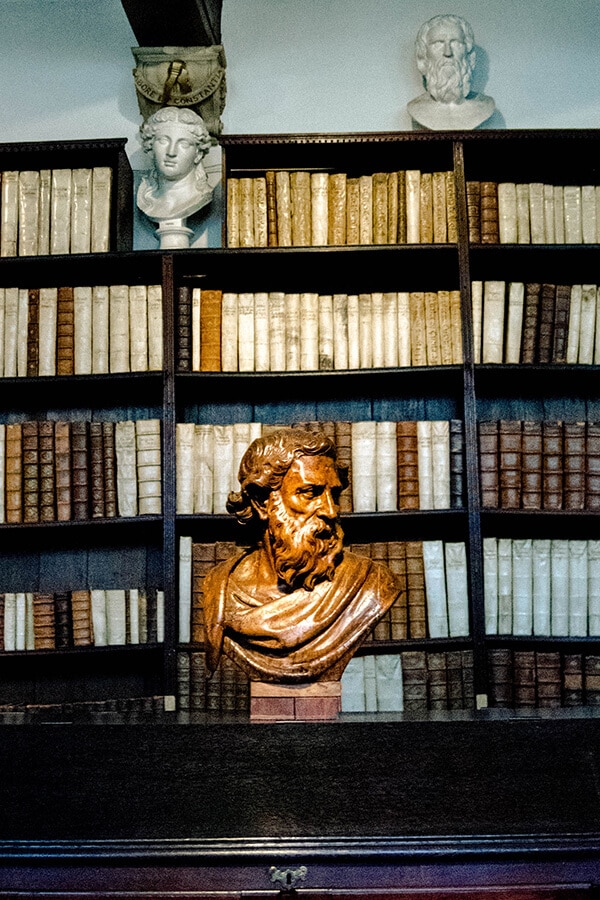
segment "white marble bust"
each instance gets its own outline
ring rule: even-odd
[[[152,221],[184,220],[210,202],[212,193],[202,161],[211,146],[210,135],[201,117],[189,108],[163,107],[153,114],[141,125],[140,131],[143,148],[152,158],[152,167],[142,179],[137,192],[137,205]]]
[[[495,108],[493,99],[485,95],[471,92],[471,83],[475,60],[474,37],[473,30],[467,21],[456,15],[438,15],[421,25],[416,40],[416,60],[418,69],[423,77],[426,91],[407,104],[407,108],[413,120],[422,127],[433,130],[469,130],[474,129],[491,117]]]

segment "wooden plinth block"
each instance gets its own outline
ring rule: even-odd
[[[341,682],[320,682],[294,685],[278,684],[250,681],[250,720],[254,722],[281,721],[314,721],[335,719],[341,710]]]

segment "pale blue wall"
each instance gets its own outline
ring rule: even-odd
[[[228,98],[224,118],[227,133],[261,132],[406,130],[412,127],[405,106],[421,89],[413,58],[414,40],[419,24],[437,13],[449,12],[465,16],[473,27],[480,52],[475,87],[493,96],[506,128],[600,128],[600,0],[458,0],[444,5],[423,0],[224,0],[223,40],[228,61]],[[0,0],[0,141],[127,137],[130,159],[135,170],[146,165],[136,136],[140,120],[131,74],[134,61],[130,49],[136,42],[119,0]],[[152,246],[153,237],[138,234],[138,246]],[[218,159],[215,153],[210,162],[214,180],[218,177]],[[215,226],[203,240],[216,243],[218,230]]]

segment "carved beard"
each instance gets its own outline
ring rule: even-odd
[[[303,525],[299,525],[297,517],[288,512],[278,492],[273,492],[270,496],[269,509],[269,520],[267,538],[270,542],[275,568],[279,579],[289,586],[301,586],[310,591],[321,580],[332,580],[342,552],[343,532],[337,520],[329,524],[318,518],[312,518]]]
[[[426,83],[428,91],[434,99],[443,103],[460,103],[468,94],[470,90],[470,79],[471,75],[468,60],[465,58],[459,59],[443,57],[437,60],[428,62],[426,74]]]

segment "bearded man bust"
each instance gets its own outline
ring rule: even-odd
[[[489,119],[495,111],[494,100],[488,96],[470,91],[475,62],[474,34],[470,24],[461,17],[453,15],[439,15],[425,22],[419,30],[416,40],[416,56],[417,68],[423,77],[426,91],[408,103],[407,108],[413,120],[422,127],[433,130],[474,129]]]
[[[255,681],[288,684],[337,680],[362,641],[401,592],[394,574],[384,565],[346,551],[339,519],[339,495],[348,482],[347,469],[338,462],[335,447],[326,435],[288,427],[256,439],[245,452],[239,469],[240,493],[230,493],[227,510],[254,533],[253,545],[214,567],[204,580],[204,602],[207,668],[213,673],[223,653],[234,661]]]

